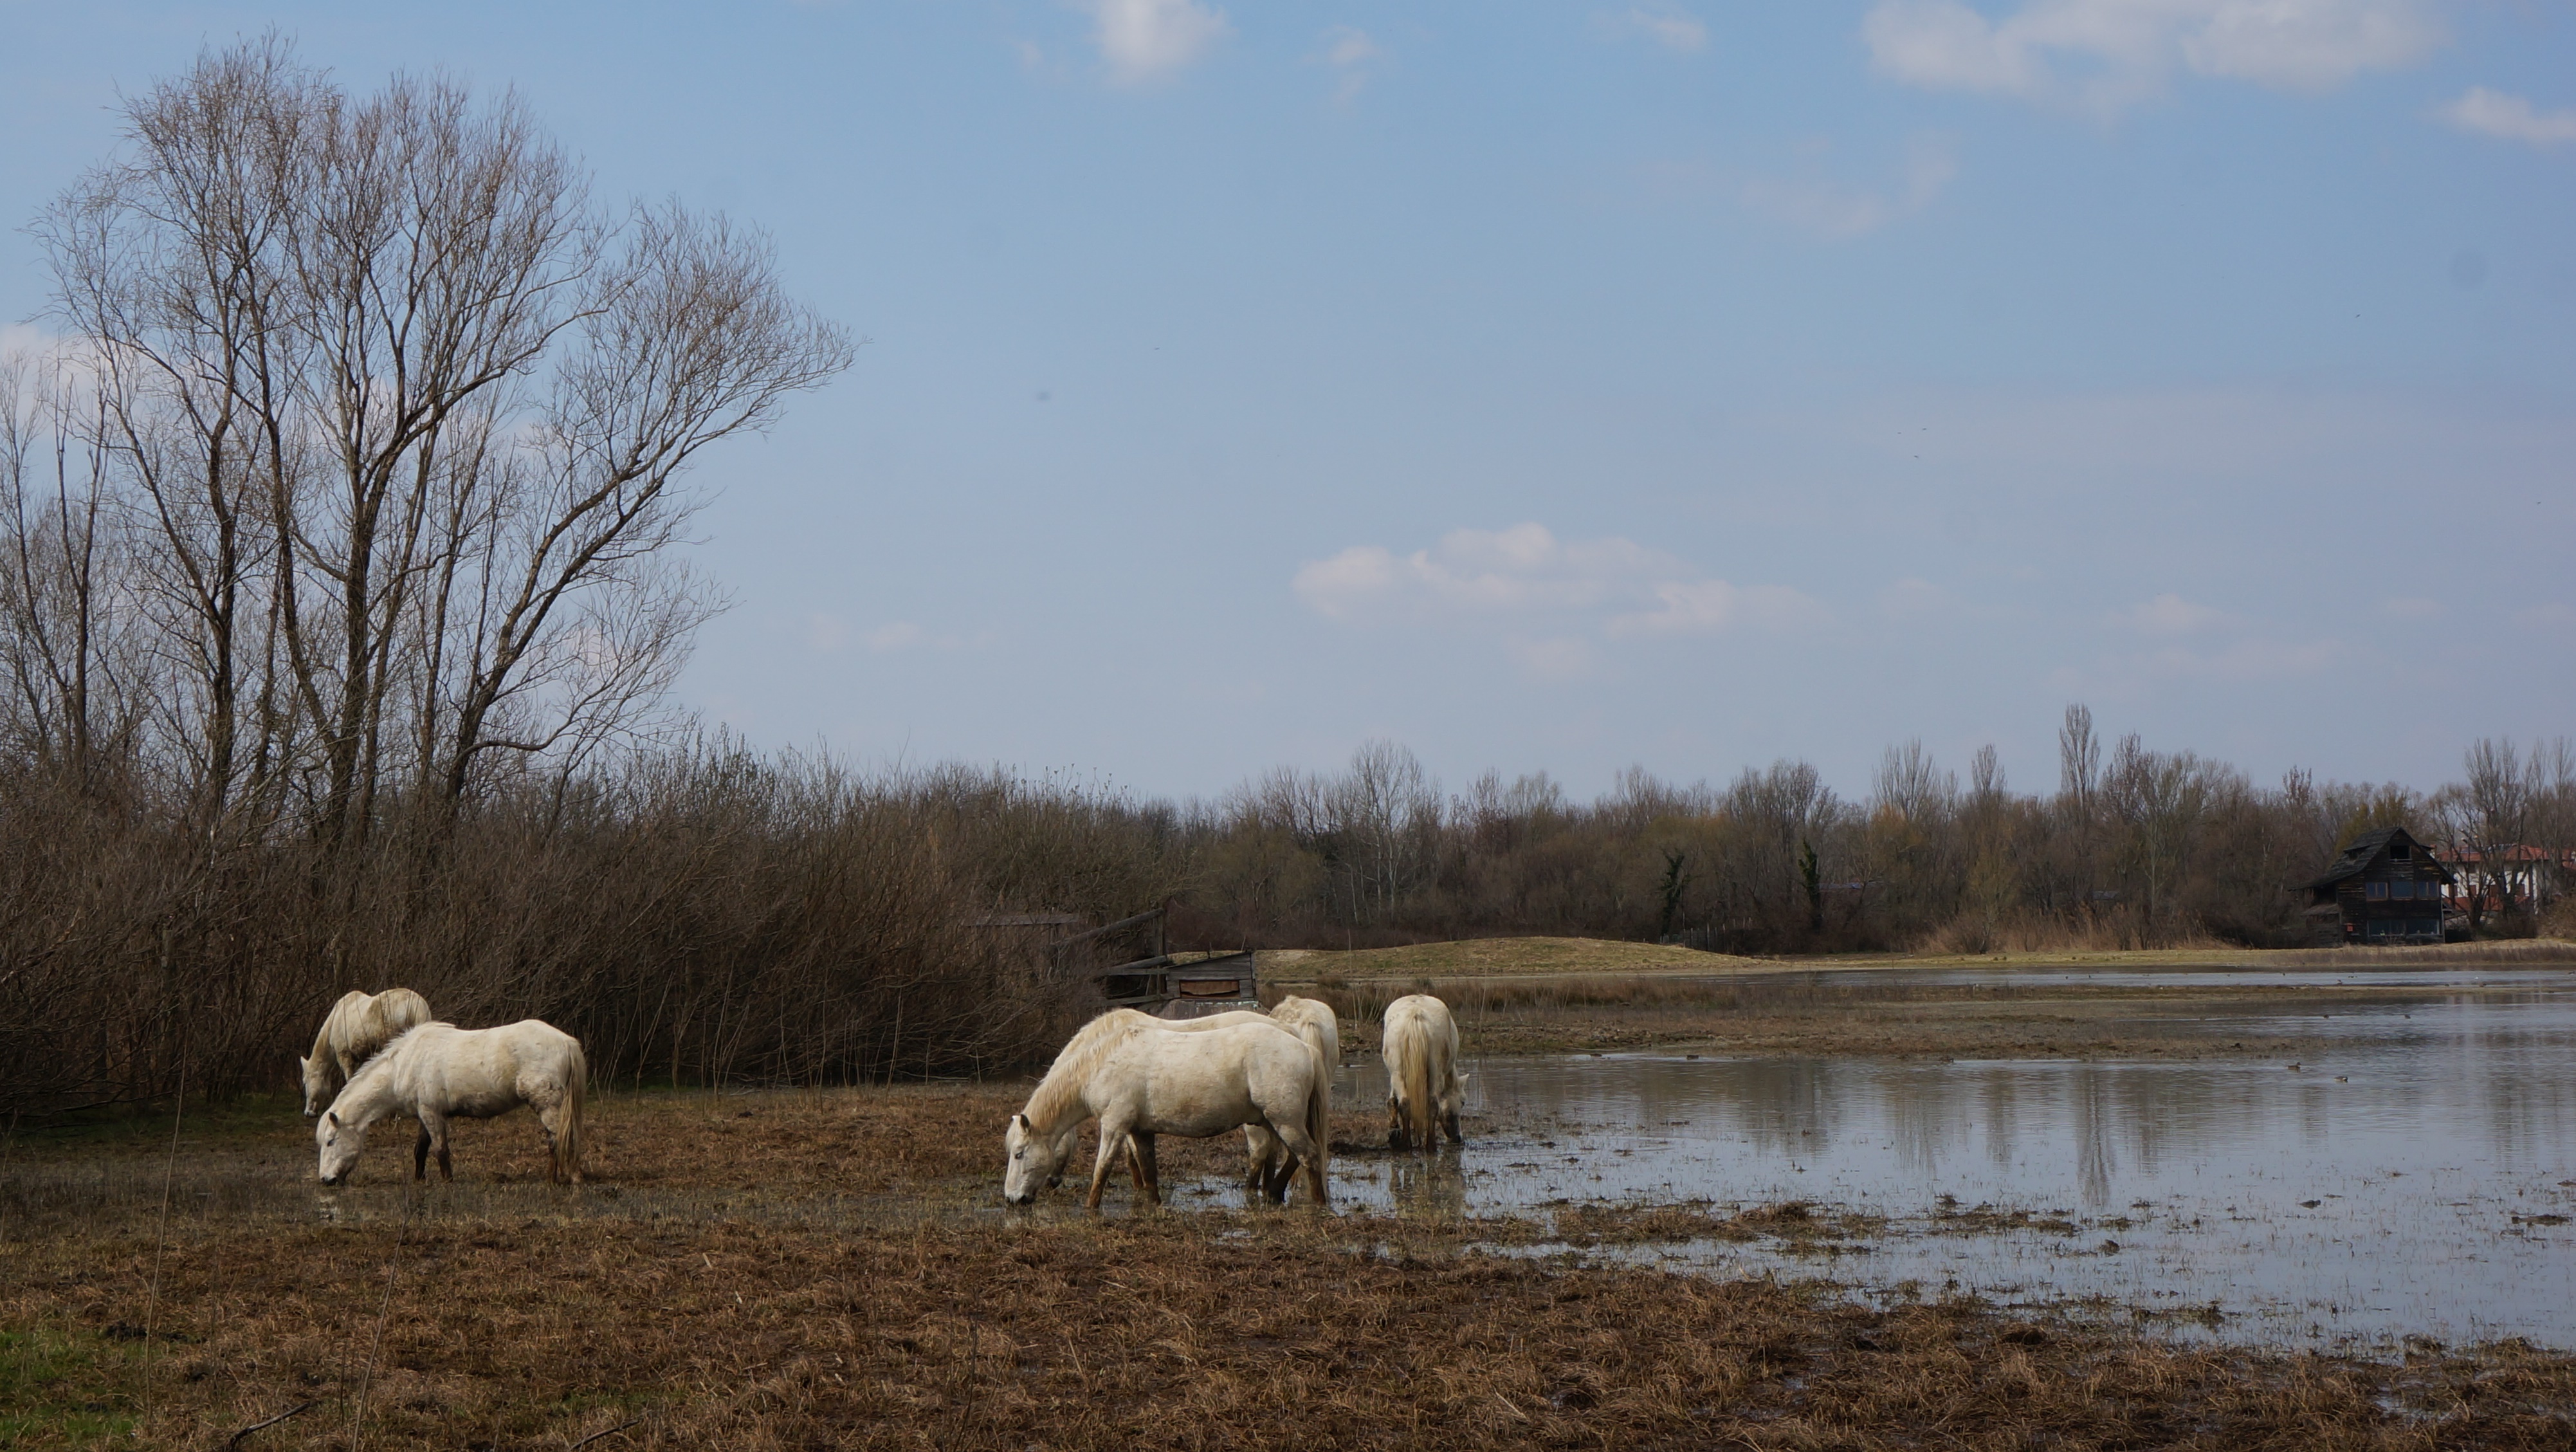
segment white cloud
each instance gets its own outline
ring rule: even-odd
[[[1894,620],[1946,613],[1957,603],[1951,592],[1918,577],[1905,577],[1896,581],[1881,592],[1881,607],[1887,617]]]
[[[2252,681],[2319,674],[2344,654],[2341,643],[2331,640],[2292,642],[2248,638],[2211,651],[2197,651],[2177,646],[2157,650],[2140,661],[2146,673],[2159,676],[2204,678],[2228,681]]]
[[[2477,86],[2436,112],[2439,118],[2464,131],[2541,146],[2576,143],[2576,108],[2540,113],[2528,99]]]
[[[2108,113],[2159,93],[2176,69],[2294,91],[2323,92],[2365,71],[2400,68],[2422,58],[2446,39],[2426,0],[2029,0],[1998,21],[1956,0],[1881,0],[1863,21],[1863,39],[1879,72],[1917,86],[2073,104]]]
[[[1659,583],[1654,589],[1659,605],[1653,610],[1616,616],[1606,626],[1612,636],[1685,633],[1698,634],[1723,632],[1740,624],[1790,625],[1822,618],[1823,610],[1809,596],[1786,586],[1736,586],[1722,580]]]
[[[1380,57],[1382,52],[1366,32],[1348,26],[1336,26],[1326,32],[1328,46],[1325,57],[1327,63],[1337,67],[1357,66]]]
[[[837,616],[817,612],[807,618],[805,633],[807,643],[815,650],[827,653],[839,649],[848,640],[849,630],[847,623]]]
[[[1634,5],[1609,23],[1613,33],[1639,36],[1665,49],[1679,53],[1695,53],[1706,47],[1707,28],[1699,19],[1677,4]]]
[[[877,628],[868,632],[864,638],[869,649],[879,653],[888,653],[920,646],[928,640],[927,633],[918,624],[907,621],[898,621]]]
[[[2174,593],[2164,593],[2116,615],[2115,622],[2152,636],[2177,636],[2199,632],[2227,622],[2229,616],[2216,608],[2188,601]]]
[[[1089,0],[1081,6],[1094,18],[1097,45],[1118,81],[1131,83],[1150,80],[1189,65],[1231,30],[1223,13],[1190,0]]]
[[[1514,660],[1527,675],[1543,680],[1558,681],[1576,679],[1589,674],[1595,662],[1595,651],[1590,643],[1578,637],[1553,636],[1537,639],[1514,639],[1506,642],[1506,647]]]
[[[1347,103],[1355,98],[1368,81],[1373,63],[1383,58],[1384,53],[1366,32],[1347,26],[1335,26],[1325,31],[1323,61],[1340,75],[1334,96],[1336,103]]]
[[[1540,524],[1526,523],[1499,531],[1464,529],[1451,532],[1432,547],[1401,556],[1378,545],[1355,546],[1299,568],[1291,583],[1298,598],[1318,613],[1344,622],[1421,621],[1506,624],[1582,621],[1606,638],[1719,633],[1747,625],[1777,627],[1823,618],[1823,608],[1795,589],[1772,585],[1741,586],[1705,577],[1671,556],[1619,537],[1563,542]],[[1544,660],[1572,669],[1567,633],[1560,629],[1544,637],[1516,636],[1513,650],[1528,664]]]
[[[1748,209],[1828,239],[1843,240],[1863,235],[1929,206],[1958,174],[1955,153],[1945,139],[1925,137],[1911,143],[1902,183],[1891,193],[1853,188],[1822,180],[1788,180],[1758,176],[1742,184],[1737,198]]]
[[[15,323],[0,324],[0,361],[15,356],[32,356],[44,353],[57,345],[59,340],[32,325]]]

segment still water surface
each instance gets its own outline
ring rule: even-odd
[[[2022,1303],[2095,1296],[2157,1314],[2186,1330],[2252,1340],[2387,1345],[2414,1334],[2457,1344],[2514,1336],[2576,1348],[2576,1224],[2550,1218],[2576,1216],[2576,977],[2549,972],[2501,976],[2489,992],[2364,1004],[2286,1001],[2212,1022],[2215,1034],[2323,1036],[2329,1046],[2294,1067],[2280,1060],[1907,1062],[1825,1058],[1547,1057],[1471,1060],[1469,1145],[1435,1162],[1360,1153],[1336,1161],[1337,1196],[1345,1205],[1471,1213],[1544,1211],[1567,1202],[1763,1204],[1795,1200],[1887,1218],[1888,1229],[1827,1258],[1764,1244],[1699,1243],[1644,1253],[1729,1273],[1823,1274],[1869,1294],[1971,1292]],[[1369,1060],[1346,1068],[1336,1085],[1343,1104],[1384,1103],[1383,1069]],[[2029,1211],[2055,1228],[1956,1233],[1975,1207]]]

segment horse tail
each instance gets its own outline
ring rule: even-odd
[[[1316,1162],[1314,1167],[1320,1180],[1328,1166],[1330,1157],[1329,1140],[1330,1087],[1332,1067],[1315,1036],[1309,1036],[1309,1045],[1313,1074],[1307,1106],[1309,1136],[1314,1141]]]
[[[1427,1146],[1436,1130],[1437,1111],[1432,1102],[1433,1068],[1430,1061],[1433,1044],[1429,1025],[1418,1007],[1405,1016],[1401,1025],[1405,1054],[1403,1067],[1403,1115],[1406,1132],[1417,1147]]]
[[[565,1092],[561,1121],[555,1144],[555,1156],[559,1173],[577,1183],[580,1179],[582,1163],[581,1134],[587,1075],[586,1056],[578,1039],[571,1039],[567,1058]]]

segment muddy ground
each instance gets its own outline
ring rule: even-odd
[[[307,1129],[285,1097],[202,1115],[12,1137],[0,1166],[0,1447],[330,1448],[1031,1447],[2552,1448],[2576,1446],[2576,1359],[2523,1346],[2436,1347],[2381,1361],[2179,1345],[2079,1308],[2044,1317],[1960,1298],[1869,1309],[1799,1282],[1718,1279],[1588,1262],[1543,1248],[1709,1232],[1699,1210],[1588,1206],[1567,1223],[1320,1215],[1309,1209],[1136,1213],[1123,1184],[1097,1219],[1061,1191],[1032,1213],[998,1208],[999,1129],[1019,1086],[947,1085],[748,1094],[606,1093],[593,1100],[588,1185],[550,1187],[527,1115],[457,1130],[457,1183],[410,1190],[405,1136],[381,1131],[356,1184],[334,1193],[314,1184]],[[1738,1213],[1717,1234],[1869,1234],[1792,1206]],[[1239,1142],[1166,1142],[1166,1181],[1235,1168]],[[1380,1154],[1373,1116],[1347,1112],[1335,1124],[1344,1159]]]

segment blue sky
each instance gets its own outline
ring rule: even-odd
[[[1545,769],[1587,792],[1633,762],[1687,780],[1796,754],[1858,793],[1885,744],[1918,735],[1950,766],[1991,740],[2020,788],[2051,784],[2058,712],[2086,700],[2104,728],[2278,772],[2437,785],[2473,736],[2576,731],[2576,6],[2387,0],[1861,0],[1845,4],[1242,3],[1238,0],[580,6],[36,5],[0,2],[0,215],[22,221],[115,143],[114,98],[185,66],[199,47],[277,26],[354,88],[407,68],[517,87],[615,195],[675,196],[767,227],[794,289],[869,340],[854,370],[762,439],[712,457],[697,561],[734,591],[682,683],[687,700],[763,745],[824,745],[863,762],[968,759],[1100,775],[1148,793],[1211,793],[1272,764],[1332,766],[1373,735],[1406,742],[1444,779]],[[0,322],[44,307],[40,258],[20,233],[0,234]]]

